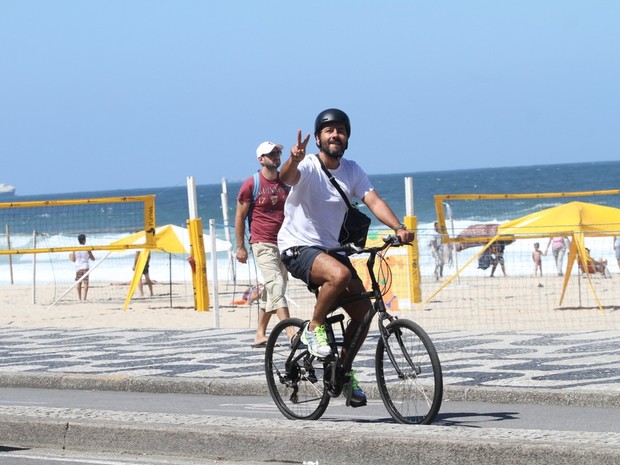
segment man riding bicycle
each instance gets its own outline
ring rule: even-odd
[[[337,300],[344,296],[363,292],[365,287],[347,256],[325,253],[323,249],[339,247],[339,234],[348,207],[321,167],[321,162],[325,165],[349,198],[360,198],[381,223],[393,229],[403,243],[412,242],[414,236],[400,221],[389,206],[379,195],[370,182],[367,175],[356,162],[343,158],[351,132],[349,117],[339,109],[329,109],[320,113],[315,120],[314,137],[320,153],[306,156],[306,147],[310,137],[309,133],[302,142],[302,133],[298,130],[297,143],[292,147],[290,157],[283,165],[280,174],[281,180],[292,187],[285,204],[285,218],[278,235],[278,243],[283,262],[290,273],[310,286],[320,288],[311,321],[303,330],[302,340],[312,355],[322,358],[331,355],[331,349],[328,344],[324,324],[330,309]],[[362,299],[342,306],[351,319],[346,329],[341,359],[345,361],[348,342],[359,327],[371,304],[370,300]],[[356,407],[366,405],[366,397],[350,366],[342,367],[347,373],[351,386],[351,406]],[[367,335],[365,330],[355,347],[359,348]]]

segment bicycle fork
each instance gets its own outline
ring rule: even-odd
[[[384,349],[392,366],[393,366],[399,379],[403,379],[407,377],[413,377],[412,375],[418,376],[421,372],[421,367],[415,364],[411,358],[409,352],[406,348],[402,337],[402,333],[397,327],[394,331],[394,338],[397,342],[401,353],[405,359],[408,365],[413,371],[413,373],[406,375],[401,369],[395,357],[390,344],[388,341],[389,336],[390,336],[385,326],[380,321],[379,326],[380,332],[383,343]]]

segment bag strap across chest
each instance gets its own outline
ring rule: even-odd
[[[348,198],[334,177],[329,171],[324,164],[318,155],[316,155],[318,159],[322,169],[326,174],[328,178],[342,197],[347,205],[348,209],[355,208],[351,204]]]

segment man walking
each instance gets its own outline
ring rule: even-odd
[[[260,144],[255,152],[261,168],[257,174],[247,179],[242,185],[238,194],[235,221],[235,233],[237,246],[236,257],[240,263],[247,263],[248,252],[245,246],[245,223],[247,218],[249,225],[249,242],[257,264],[264,280],[264,285],[259,301],[259,318],[253,347],[265,347],[267,340],[266,330],[272,314],[276,313],[280,319],[289,318],[288,304],[285,296],[288,273],[281,261],[277,241],[277,235],[284,218],[284,206],[288,193],[288,188],[281,181],[278,173],[283,146],[266,141]]]

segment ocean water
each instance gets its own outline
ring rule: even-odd
[[[388,175],[371,175],[370,179],[379,193],[401,219],[405,214],[405,177],[413,177],[414,214],[417,218],[420,256],[423,274],[431,274],[433,267],[428,244],[433,230],[432,225],[436,218],[434,196],[442,194],[506,194],[610,190],[619,188],[620,162],[593,162],[587,163],[443,171],[416,173],[400,173]],[[187,188],[184,184],[171,187],[87,192],[59,193],[35,196],[14,196],[12,201],[75,199],[156,194],[156,221],[157,225],[172,224],[185,227],[188,214]],[[207,233],[209,219],[214,219],[217,226],[217,237],[223,239],[234,238],[233,226],[236,195],[242,183],[238,180],[209,185],[197,185],[198,216],[202,218],[204,228]],[[537,203],[509,200],[502,210],[482,208],[461,215],[455,210],[452,225],[455,234],[472,223],[501,222],[521,217],[535,210],[560,203],[562,199]],[[522,274],[530,272],[532,240],[522,240],[510,246],[506,258],[508,268]],[[36,280],[44,282],[57,279],[59,266],[53,265],[57,261],[67,261],[63,254],[49,254],[49,257],[40,257]],[[237,266],[227,252],[218,252],[218,278],[234,275],[243,280],[254,271]],[[70,231],[55,231],[51,234],[39,230],[45,239],[39,239],[39,247],[67,246],[76,244],[74,225]],[[114,270],[127,269],[120,277],[117,271],[112,271],[110,279],[130,280],[133,252],[111,254],[106,260],[115,261]],[[25,218],[17,230],[11,225],[11,240],[14,248],[32,244],[32,225]],[[16,282],[28,282],[32,280],[32,256],[13,256]],[[587,239],[593,256],[606,258],[615,263],[609,237]],[[174,274],[187,275],[186,255],[154,254],[154,266],[159,260],[178,268]],[[620,208],[620,196],[591,199],[596,202]],[[94,242],[113,241],[133,231],[119,232],[95,238]],[[458,254],[457,261],[463,265],[476,250],[469,249]],[[222,193],[225,187],[228,206],[228,227],[225,222],[222,204]],[[373,219],[373,228],[383,229],[382,225]],[[5,241],[4,228],[0,233],[0,241]],[[0,283],[6,283],[6,276],[1,274]],[[539,239],[544,250],[547,239]],[[1,257],[0,264],[7,263],[7,257]],[[468,273],[473,274],[481,272],[473,268]]]

